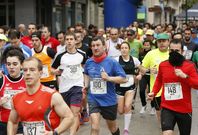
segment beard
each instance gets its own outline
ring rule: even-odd
[[[185,57],[179,53],[175,51],[173,51],[169,53],[169,63],[173,66],[181,66],[183,63],[185,59]]]
[[[190,40],[191,39],[186,37],[185,40],[185,41],[189,42]]]

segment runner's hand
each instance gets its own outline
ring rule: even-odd
[[[187,75],[180,69],[175,69],[175,75],[182,78],[187,78],[189,76]]]
[[[101,78],[106,81],[109,81],[110,77],[108,75],[105,71],[102,71],[101,74]]]
[[[0,105],[2,105],[9,101],[9,98],[7,97],[3,97],[1,98],[0,99]]]
[[[154,96],[154,93],[152,92],[150,93],[148,93],[147,99],[149,100],[153,100]]]

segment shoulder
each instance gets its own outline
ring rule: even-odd
[[[43,92],[48,92],[46,93],[52,94],[56,92],[55,90],[50,88],[43,85],[42,85],[40,90]]]

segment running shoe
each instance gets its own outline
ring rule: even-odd
[[[140,111],[140,112],[138,113],[143,114],[146,112],[146,106],[143,106]]]
[[[125,129],[123,133],[123,135],[129,135],[129,131]]]

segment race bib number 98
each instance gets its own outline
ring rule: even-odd
[[[91,80],[90,83],[90,89],[92,94],[106,94],[107,92],[107,86],[106,81],[105,81],[100,78],[95,78]]]
[[[45,133],[45,126],[44,121],[39,121],[35,122],[23,122],[23,129],[24,135],[44,135]]]
[[[165,100],[176,100],[183,99],[183,95],[182,88],[180,83],[165,83],[164,86],[164,94]]]

